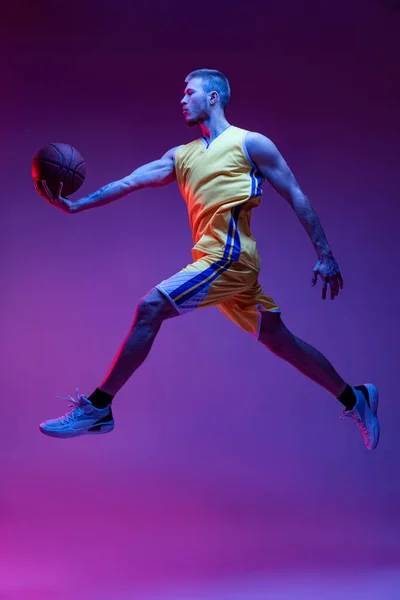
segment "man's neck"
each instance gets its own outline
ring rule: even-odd
[[[223,132],[226,128],[230,126],[230,124],[225,117],[222,118],[211,118],[199,124],[202,132],[202,137],[206,139],[208,143],[210,143]]]

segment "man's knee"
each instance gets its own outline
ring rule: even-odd
[[[261,316],[260,336],[263,335],[264,337],[275,336],[281,331],[284,326],[281,317],[280,313],[276,312],[268,311],[264,311]]]
[[[140,300],[137,306],[135,320],[151,322],[161,322],[164,320],[178,315],[179,313],[167,297],[162,294],[157,288],[153,288],[142,298]]]
[[[266,311],[262,313],[259,337],[259,341],[268,347],[272,352],[279,353],[284,347],[287,335],[287,330],[281,319],[280,313],[270,311]]]

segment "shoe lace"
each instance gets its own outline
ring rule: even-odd
[[[361,416],[359,412],[358,411],[353,409],[349,415],[348,412],[344,411],[340,418],[343,419],[347,418],[353,420],[364,433],[367,434],[367,429],[365,421]]]
[[[69,405],[70,410],[63,415],[59,417],[60,422],[63,424],[76,420],[80,416],[87,411],[87,405],[83,401],[85,397],[79,393],[79,389],[76,387],[76,399],[69,394],[67,398],[59,396],[56,396],[57,398],[69,401]]]

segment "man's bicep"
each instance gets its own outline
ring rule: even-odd
[[[247,148],[252,159],[262,174],[281,196],[290,201],[294,192],[299,191],[299,186],[293,174],[284,158],[274,143],[268,138],[260,134],[251,134],[246,140]]]
[[[165,171],[166,175],[163,181],[160,185],[165,185],[170,183],[176,180],[175,161],[175,155],[177,150],[181,146],[177,146],[169,150],[161,157],[160,162],[164,171]]]
[[[299,186],[291,170],[282,155],[277,150],[277,154],[274,157],[271,163],[267,163],[264,168],[265,174],[263,173],[266,178],[279,194],[283,196],[286,200],[290,200],[295,192],[299,190]]]
[[[177,146],[167,151],[162,157],[162,159],[166,158],[171,159],[175,164],[175,157],[176,151],[182,146]]]
[[[129,183],[133,189],[139,189],[151,187],[159,187],[164,186],[172,182],[176,179],[175,166],[175,147],[164,154],[160,159],[141,166],[128,176]]]
[[[158,170],[156,183],[155,181],[154,186],[163,186],[171,183],[176,180],[175,163],[174,157],[175,155],[175,149],[171,149],[161,157],[161,158],[157,163],[157,170]]]

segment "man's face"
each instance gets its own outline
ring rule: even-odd
[[[199,78],[194,78],[187,82],[181,104],[183,113],[187,125],[192,126],[197,125],[209,117],[207,95],[204,91],[202,85],[202,80]]]

